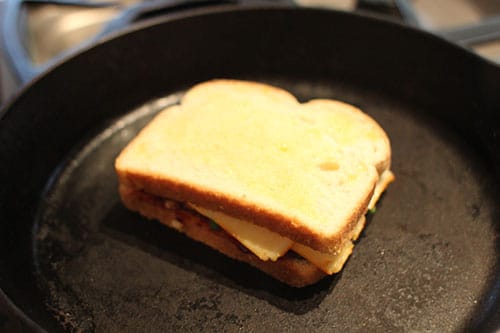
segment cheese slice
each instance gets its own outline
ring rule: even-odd
[[[352,251],[353,245],[351,241],[347,241],[343,248],[336,254],[323,253],[301,244],[295,243],[289,239],[269,230],[240,219],[229,216],[220,212],[210,210],[190,204],[190,206],[201,214],[213,220],[223,229],[234,237],[254,254],[264,261],[270,260],[275,261],[286,253],[290,249],[302,256],[327,274],[332,274],[341,270],[345,261]]]
[[[373,195],[369,203],[367,208],[370,210],[374,208],[381,195],[388,185],[390,183],[395,179],[394,174],[389,170],[385,170],[380,176],[375,187]]]
[[[247,221],[232,217],[220,212],[207,209],[191,204],[188,205],[200,213],[216,222],[219,226],[236,239],[251,252],[264,261],[270,260],[275,261],[285,254],[290,249],[302,256],[327,274],[332,274],[341,270],[348,257],[351,253],[354,246],[351,241],[346,241],[342,248],[337,253],[333,254],[320,252],[313,249],[302,244],[295,243],[291,240],[265,228],[251,223]],[[372,197],[367,209],[373,208],[384,190],[390,182],[394,180],[394,176],[391,171],[387,170],[381,174],[377,183]],[[364,226],[365,216],[362,216],[353,231],[350,238],[354,240],[358,237]]]
[[[354,246],[351,241],[346,241],[344,245],[341,250],[337,253],[333,254],[325,253],[320,252],[313,249],[304,245],[298,243],[294,243],[292,247],[293,251],[299,254],[327,274],[331,274],[339,272],[342,268],[345,262],[351,253]]]
[[[223,229],[235,238],[263,261],[271,260],[275,261],[286,253],[293,246],[293,241],[267,229],[237,218],[229,216],[220,212],[210,210],[189,204],[190,206],[201,214],[213,220]]]

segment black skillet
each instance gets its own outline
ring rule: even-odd
[[[108,332],[169,331],[257,332],[280,331],[303,332],[410,332],[493,331],[499,327],[500,221],[499,195],[500,149],[500,69],[465,50],[430,35],[392,23],[340,12],[304,9],[219,7],[194,11],[153,22],[100,43],[56,66],[21,92],[18,97],[3,109],[0,124],[0,285],[7,310],[32,330]],[[197,82],[218,77],[249,79],[275,84],[290,90],[302,100],[318,97],[335,98],[357,105],[375,118],[386,130],[393,143],[393,170],[398,178],[383,197],[342,273],[303,289],[288,288],[253,269],[233,261],[124,209],[118,199],[112,159],[159,108],[177,101],[182,91]],[[1,315],[0,330],[21,328]]]

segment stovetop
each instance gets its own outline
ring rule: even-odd
[[[242,5],[257,3],[291,4],[299,6],[323,7],[351,11],[358,11],[374,13],[426,30],[433,32],[471,49],[493,61],[500,62],[500,2],[495,0],[297,0],[59,0],[0,0],[0,36],[2,37],[0,51],[0,103],[13,95],[20,87],[45,70],[57,60],[76,51],[86,45],[90,45],[110,33],[119,30],[155,15],[164,15],[194,7],[232,3]]]

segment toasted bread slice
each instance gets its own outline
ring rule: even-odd
[[[129,209],[135,211],[148,218],[158,220],[163,224],[184,234],[190,238],[202,243],[220,252],[233,259],[244,262],[291,286],[298,287],[306,286],[314,283],[326,276],[326,274],[306,260],[295,255],[287,255],[274,262],[261,260],[239,243],[222,229],[214,229],[206,218],[180,204],[144,193],[124,186],[120,186],[120,195],[125,206]]]
[[[333,261],[330,255],[325,260],[325,255],[312,250],[296,242],[287,254],[274,261],[263,261],[245,247],[232,236],[204,216],[199,214],[187,205],[149,194],[120,184],[119,191],[122,201],[126,207],[148,218],[158,220],[163,224],[184,234],[190,238],[202,243],[220,252],[233,259],[244,262],[259,269],[278,280],[294,287],[302,287],[316,283],[329,274],[320,268],[323,260],[331,261],[328,264],[334,272],[340,271],[351,253],[353,248],[353,241],[358,238],[365,225],[365,217],[360,218],[352,230],[349,239],[338,252]],[[373,207],[393,177],[391,172],[386,171],[379,182],[371,201]],[[297,250],[301,250],[302,256],[307,254],[307,259],[296,255]]]
[[[381,174],[390,168],[390,145],[386,134],[372,118],[352,106],[340,102],[325,100],[315,100],[302,104],[286,91],[260,83],[229,80],[215,80],[197,85],[188,91],[180,104],[161,112],[124,150],[116,160],[116,168],[121,184],[129,188],[180,202],[188,202],[254,223],[318,251],[336,254],[350,239],[351,232],[365,213]]]

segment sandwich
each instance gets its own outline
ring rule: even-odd
[[[159,112],[120,153],[115,162],[121,200],[125,206],[149,219],[154,219],[236,260],[244,262],[289,285],[299,287],[310,285],[341,270],[365,225],[365,214],[374,208],[382,193],[395,178],[390,170],[391,154],[389,138],[381,127],[369,116],[354,106],[336,100],[316,99],[301,103],[290,93],[280,88],[257,82],[232,80],[210,80],[196,85],[187,91],[179,103]]]

